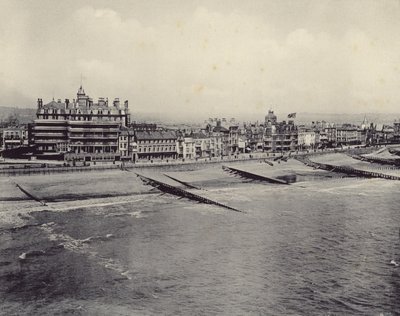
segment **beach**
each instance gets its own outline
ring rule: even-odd
[[[400,182],[381,179],[363,179],[311,168],[296,160],[291,159],[270,165],[260,160],[203,165],[148,168],[9,177],[0,178],[0,280],[1,313],[5,315],[194,315],[321,314],[395,314],[399,309],[400,280],[399,271],[390,261],[400,262],[399,215],[398,211]],[[143,182],[137,173],[244,211],[239,213],[213,205],[204,204],[161,192]],[[284,179],[289,185],[252,181],[224,171],[222,165],[269,177]],[[322,162],[349,162],[343,153],[312,158]],[[189,183],[199,189],[191,189],[164,175]],[[17,188],[16,183],[38,199],[34,200]]]

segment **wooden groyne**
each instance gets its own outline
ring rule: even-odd
[[[173,180],[174,181],[179,183],[189,188],[194,189],[200,190],[201,189],[188,183],[184,181],[182,181],[173,177],[170,176],[166,174],[162,174],[165,176]]]
[[[30,198],[40,203],[42,204],[40,205],[47,206],[44,200],[41,199],[35,195],[31,193],[25,189],[20,185],[16,183],[15,184],[17,188],[18,188],[26,195]]]
[[[254,180],[266,182],[270,183],[281,184],[289,185],[289,183],[285,181],[275,178],[268,177],[259,175],[254,173],[252,173],[234,168],[225,166],[222,166],[223,170],[233,174],[238,175],[244,178]]]
[[[274,164],[266,159],[264,159],[264,162],[271,166],[274,166]]]
[[[170,185],[154,179],[135,173],[145,184],[150,185],[155,188],[163,192],[178,196],[182,198],[186,198],[195,201],[206,204],[215,205],[233,211],[237,212],[246,213],[245,212],[226,205],[210,199],[201,196],[176,187]]]
[[[389,153],[395,155],[400,156],[400,149],[396,148],[388,148]]]
[[[372,163],[378,163],[376,164],[395,166],[400,167],[400,159],[389,159],[377,157],[367,157],[359,155],[353,154],[348,154],[351,158]]]
[[[302,157],[297,157],[295,158],[308,166],[316,169],[320,169],[333,172],[338,172],[359,177],[370,178],[381,178],[391,180],[400,180],[400,177],[376,172],[368,171],[357,169],[347,166],[339,166],[327,164],[319,163],[310,160],[306,155]]]

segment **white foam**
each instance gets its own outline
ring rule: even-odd
[[[50,225],[48,224],[41,225],[40,228],[47,233],[51,241],[60,241],[60,245],[64,246],[64,248],[70,251],[82,254],[96,259],[94,261],[108,269],[112,270],[122,275],[128,279],[132,279],[129,275],[130,272],[121,264],[115,260],[110,258],[104,258],[98,255],[98,253],[92,250],[88,242],[97,238],[104,239],[103,236],[92,236],[82,240],[74,238],[66,234],[55,233],[54,228],[54,223]],[[105,238],[109,238],[114,237],[114,234],[106,234]]]

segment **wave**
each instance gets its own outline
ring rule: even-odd
[[[66,234],[62,233],[57,233],[55,230],[56,223],[50,222],[49,223],[45,223],[39,226],[41,230],[47,233],[50,241],[55,241],[59,242],[58,246],[74,252],[82,254],[90,257],[95,259],[95,262],[103,266],[108,269],[112,270],[116,272],[126,279],[131,279],[130,271],[125,268],[121,263],[114,259],[101,257],[98,253],[92,250],[90,243],[97,241],[105,241],[113,239],[115,236],[112,234],[107,234],[103,236],[91,236],[87,238],[83,239],[76,239]]]

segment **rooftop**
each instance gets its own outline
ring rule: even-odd
[[[136,134],[136,138],[139,140],[144,140],[173,139],[177,139],[177,136],[175,132],[173,131],[137,131]]]

